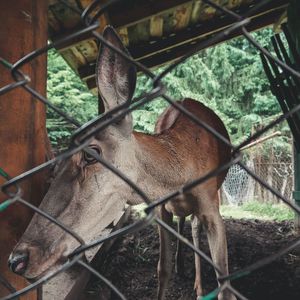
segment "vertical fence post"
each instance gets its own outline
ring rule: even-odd
[[[21,87],[20,87],[7,93],[0,97],[0,166],[12,177],[44,162],[46,158],[46,154],[49,149],[49,144],[45,127],[45,107]],[[26,54],[47,44],[47,1],[33,0],[16,0],[14,1],[0,1],[0,56],[12,64]],[[20,289],[28,284],[22,277],[15,275],[7,269],[7,261],[9,254],[25,229],[32,215],[32,211],[19,204],[15,204],[0,214],[0,274],[8,280],[16,289]],[[42,55],[22,68],[23,72],[31,78],[30,86],[42,94],[46,95],[46,55]],[[45,184],[46,174],[39,174],[25,181],[21,185],[24,199],[37,205],[45,193]],[[3,66],[0,66],[0,87],[13,82],[10,71]],[[32,292],[21,298],[28,300],[37,299],[36,292]],[[10,294],[8,290],[0,283],[0,297]],[[5,195],[0,192],[0,202],[6,199]],[[0,185],[4,184],[4,179],[0,178]]]
[[[294,147],[294,188],[293,197],[297,205],[300,207],[300,152],[296,149],[298,148]],[[300,233],[300,217],[297,213],[295,216],[295,230]]]

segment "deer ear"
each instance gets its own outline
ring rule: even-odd
[[[129,106],[135,89],[136,81],[136,69],[134,65],[129,62],[116,52],[105,45],[101,44],[100,50],[97,62],[96,73],[98,88],[105,107],[105,112],[116,106],[127,102]],[[127,55],[131,56],[120,39],[116,32],[111,26],[107,26],[103,33],[104,39]]]

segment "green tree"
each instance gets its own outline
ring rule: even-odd
[[[78,75],[76,75],[57,52],[51,49],[48,54],[48,67],[47,96],[49,100],[59,108],[83,124],[97,115],[97,98],[90,93],[85,84],[83,84]],[[74,128],[53,111],[49,108],[47,111],[47,126],[51,142],[56,145],[70,136],[70,133]]]
[[[251,135],[252,127],[264,122],[264,120],[280,113],[280,108],[277,101],[270,91],[269,84],[264,72],[257,49],[248,43],[245,39],[241,37],[203,51],[191,57],[174,69],[163,78],[163,82],[167,88],[168,95],[177,100],[185,98],[192,98],[200,101],[214,110],[220,116],[227,126],[233,142],[237,144]],[[54,51],[49,51],[48,81],[48,96],[54,104],[74,117],[82,123],[95,117],[97,113],[97,97],[90,94],[86,87],[64,62],[60,56]],[[159,116],[168,105],[165,100],[158,98],[133,112],[135,130],[147,132],[153,132],[155,123]],[[49,110],[48,115],[48,126],[52,143],[59,143],[60,139],[69,135],[70,129],[60,125],[61,119]],[[145,76],[138,76],[135,97],[139,97],[153,88],[153,83],[151,79]],[[262,45],[271,49],[270,39],[273,33],[271,29],[266,29],[253,34],[256,40]],[[165,68],[159,68],[155,71],[158,75]]]

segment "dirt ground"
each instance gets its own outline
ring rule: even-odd
[[[129,300],[137,300],[156,299],[157,280],[156,269],[159,251],[159,243],[157,231],[154,225],[149,227],[135,234],[128,235],[114,245],[99,271],[110,279]],[[225,221],[226,225],[228,240],[229,266],[231,271],[235,271],[274,253],[292,242],[296,237],[293,232],[292,224],[288,222],[268,222],[256,220],[239,220],[229,219]],[[250,299],[257,300],[285,300],[300,299],[300,250],[299,248],[248,276],[235,281],[231,284]],[[194,259],[192,251],[185,247],[185,277],[180,277],[174,273],[171,280],[166,299],[196,299],[194,292],[193,294]],[[89,284],[85,294],[87,299],[119,299],[98,280],[92,279]],[[204,291],[208,293],[217,287],[213,269],[202,260],[202,276]],[[201,237],[201,249],[208,253],[208,243],[204,232]],[[190,223],[186,223],[184,232],[185,236],[191,239]],[[175,253],[175,238],[172,247]]]

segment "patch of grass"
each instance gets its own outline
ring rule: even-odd
[[[294,212],[289,208],[283,204],[264,203],[256,201],[250,201],[245,203],[240,206],[232,205],[222,205],[220,209],[222,216],[226,218],[245,219],[255,219],[264,220],[275,221],[294,220]],[[138,217],[145,217],[144,209],[146,208],[146,204],[142,204],[133,207],[133,211],[135,212]]]
[[[222,205],[220,211],[221,211],[221,215],[225,218],[244,219],[253,219],[268,220],[272,220],[270,217],[258,215],[252,212],[247,211],[243,210],[242,206],[228,205]]]
[[[263,216],[264,215],[278,221],[288,220],[292,220],[294,217],[294,212],[287,206],[283,204],[262,203],[254,201],[243,204],[243,208],[247,211],[251,211],[258,214]]]
[[[294,216],[294,212],[289,208],[286,205],[282,204],[264,203],[256,201],[250,201],[245,203],[240,206],[226,205],[221,206],[221,213],[224,217],[257,219],[268,220],[282,221],[287,220],[293,220]]]

